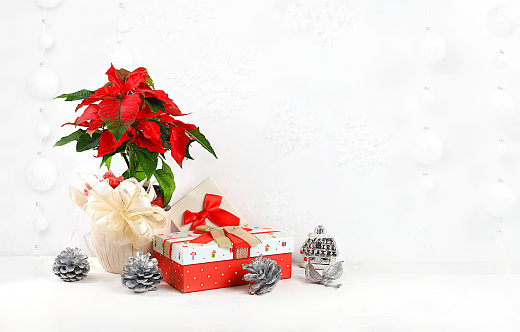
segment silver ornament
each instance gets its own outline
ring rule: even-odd
[[[249,288],[249,293],[253,295],[258,295],[270,292],[273,290],[277,283],[281,278],[281,268],[276,261],[270,259],[264,258],[261,254],[249,264],[246,264],[241,267],[249,272],[244,276],[244,280],[255,282]]]
[[[154,291],[158,289],[157,285],[163,280],[162,270],[158,266],[158,262],[156,258],[150,259],[150,253],[144,254],[141,252],[137,252],[136,257],[129,257],[128,260],[129,264],[122,268],[124,272],[121,275],[121,281],[123,286],[128,288],[137,293],[148,291]]]
[[[306,267],[305,274],[306,278],[312,282],[319,283],[327,287],[332,287],[339,288],[343,284],[331,284],[331,282],[340,278],[343,273],[343,269],[342,265],[343,261],[340,261],[332,265],[326,267],[323,271],[321,275],[316,270],[311,262],[308,263]]]
[[[301,267],[306,267],[307,262],[313,262],[315,269],[324,269],[329,265],[334,263],[339,253],[337,247],[335,239],[331,234],[327,234],[326,229],[321,225],[317,226],[314,231],[315,232],[309,234],[307,239],[300,249],[300,253],[304,256],[304,260],[301,265]]]
[[[79,248],[73,249],[69,247],[59,253],[59,255],[55,258],[55,261],[52,267],[54,274],[61,278],[63,280],[68,282],[77,281],[84,279],[87,275],[90,270],[90,266],[86,255],[82,254]]]

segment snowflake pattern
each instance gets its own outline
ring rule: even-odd
[[[317,132],[321,125],[318,119],[314,117],[307,111],[310,107],[307,103],[295,102],[290,104],[283,102],[279,108],[281,111],[274,117],[278,121],[272,121],[264,137],[275,142],[282,155],[286,155],[293,151],[298,147],[307,148],[314,139]]]
[[[203,0],[195,1],[173,0],[168,1],[146,0],[141,0],[129,6],[129,12],[130,22],[133,22],[131,29],[136,28],[140,30],[149,31],[160,37],[166,43],[162,45],[172,49],[177,44],[174,39],[175,36],[179,37],[181,33],[187,29],[187,23],[193,23],[202,22],[214,19],[209,2]]]
[[[306,32],[314,35],[321,39],[325,44],[332,44],[337,37],[338,33],[348,29],[355,29],[359,21],[359,4],[354,0],[317,0],[309,1],[293,0],[286,8],[282,9],[282,16],[286,22],[288,27],[293,30]]]
[[[274,181],[270,188],[264,193],[264,202],[263,215],[265,216],[265,220],[269,220],[269,224],[276,225],[284,225],[284,230],[291,232],[295,234],[301,231],[301,228],[310,225],[310,220],[309,211],[304,207],[300,207],[296,208],[291,206],[293,200],[289,190],[289,186],[282,179],[277,181]]]
[[[255,70],[255,59],[251,50],[241,48],[236,45],[229,45],[219,37],[212,35],[202,41],[204,52],[201,57],[189,59],[185,65],[179,64],[176,68],[175,76],[168,78],[177,87],[177,95],[182,97],[183,107],[199,114],[206,119],[213,122],[232,118],[235,113],[246,107],[254,94],[245,82]],[[192,68],[197,68],[196,72]]]
[[[376,129],[370,127],[362,117],[358,115],[354,115],[347,120],[346,129],[337,134],[335,138],[338,144],[338,164],[351,166],[358,170],[360,174],[369,174],[374,168],[385,164],[386,160],[386,147],[385,145],[388,140],[388,134]]]

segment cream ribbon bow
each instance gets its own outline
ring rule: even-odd
[[[72,187],[70,189],[71,199],[91,216],[91,222],[93,227],[97,227],[100,231],[114,234],[114,239],[117,246],[120,246],[132,243],[134,247],[139,248],[151,241],[153,237],[153,228],[159,228],[164,227],[166,218],[164,210],[156,205],[152,206],[150,202],[154,199],[155,195],[154,191],[147,192],[138,181],[133,178],[125,180],[116,188],[112,188],[107,181],[100,180],[95,181],[89,178],[86,182],[92,187],[87,196],[78,190]]]

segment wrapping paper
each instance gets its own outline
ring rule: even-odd
[[[248,284],[243,278],[247,271],[243,270],[242,266],[249,263],[256,257],[260,255],[275,260],[281,267],[282,279],[290,278],[292,267],[292,253],[294,249],[294,239],[280,231],[265,227],[249,226],[250,232],[263,242],[251,247],[247,258],[236,259],[233,248],[219,247],[215,241],[203,244],[188,242],[202,235],[191,231],[180,232],[154,235],[154,251],[164,275],[164,281],[184,293]]]
[[[79,177],[83,179],[85,188],[81,191],[70,186],[70,195],[73,202],[87,212],[91,217],[92,226],[105,233],[114,235],[114,240],[117,247],[132,244],[136,248],[140,248],[150,243],[154,229],[163,228],[166,224],[166,215],[164,209],[151,204],[155,197],[154,190],[146,191],[136,179],[132,178],[122,181],[116,188],[112,188],[107,179],[99,179],[92,174],[80,173]]]
[[[156,253],[159,265],[163,272],[164,277],[164,281],[180,291],[186,293],[240,285],[249,284],[244,279],[244,275],[249,272],[242,269],[242,266],[251,262],[254,258],[249,258],[237,260],[233,260],[212,262],[193,265],[181,265],[158,253]],[[263,256],[276,261],[281,267],[281,279],[291,278],[292,266],[292,253],[286,253],[284,254],[271,255]]]
[[[191,265],[210,262],[233,260],[235,257],[233,248],[227,248],[219,247],[215,241],[211,241],[206,244],[190,243],[188,242],[201,235],[191,231],[163,234],[154,235],[154,251],[164,256],[181,265]],[[266,255],[288,253],[292,253],[294,249],[294,238],[279,231],[269,228],[254,226],[250,226],[251,232],[263,243],[253,246],[249,250],[249,257],[253,258],[262,255]]]
[[[200,184],[193,190],[174,204],[171,208],[171,213],[172,221],[179,231],[189,231],[191,227],[191,224],[184,224],[184,213],[187,211],[194,213],[201,211],[204,207],[204,202],[206,194],[218,195],[222,197],[222,201],[220,204],[220,208],[225,210],[236,216],[240,219],[239,226],[247,226],[247,223],[225,195],[210,177]],[[211,226],[218,226],[206,218],[205,223]]]

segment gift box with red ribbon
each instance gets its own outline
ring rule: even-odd
[[[182,231],[165,234],[154,235],[154,251],[160,267],[163,271],[164,281],[184,293],[247,284],[243,278],[247,271],[242,269],[243,264],[247,264],[260,255],[275,260],[281,267],[281,279],[291,278],[291,266],[294,243],[293,238],[277,230],[266,227],[248,226],[232,205],[214,183],[209,178],[172,207],[172,222]]]

